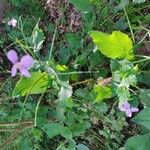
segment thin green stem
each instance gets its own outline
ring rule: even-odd
[[[125,8],[124,7],[124,11],[128,24],[128,25],[130,29],[131,35],[134,43],[135,43],[135,39],[132,27],[127,13]]]
[[[75,72],[70,72],[58,73],[58,75],[65,75],[78,74],[88,74],[95,73],[99,73],[99,71],[73,71]]]
[[[52,41],[50,50],[49,55],[49,62],[51,60],[53,47],[54,46],[54,42],[56,37],[57,27],[57,26],[56,24],[55,31],[54,32]]]
[[[45,92],[43,92],[38,101],[35,112],[34,125],[36,128],[37,124],[37,120],[38,110],[43,96]]]

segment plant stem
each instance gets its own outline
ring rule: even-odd
[[[125,8],[124,7],[124,12],[128,23],[129,29],[130,27],[131,36],[132,34],[133,43],[135,43],[135,40],[133,31],[129,18]]]

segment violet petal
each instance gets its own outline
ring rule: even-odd
[[[127,101],[123,103],[124,104],[119,105],[120,112],[121,111],[125,112],[130,109],[130,105]]]
[[[129,117],[132,117],[132,113],[131,110],[127,110],[129,111],[126,111],[126,115]]]
[[[20,64],[21,62],[22,67],[27,68],[33,67],[31,66],[35,63],[34,62],[33,58],[29,55],[24,55],[21,59]]]
[[[138,108],[132,107],[131,106],[131,111],[134,112],[138,112],[140,110]]]
[[[15,65],[14,64],[11,70],[11,76],[14,77],[17,73],[17,69]]]
[[[7,57],[12,64],[14,64],[18,62],[18,57],[17,53],[13,50],[11,50],[7,53]]]
[[[30,72],[26,69],[22,68],[19,69],[21,74],[22,75],[26,77],[31,77],[31,76]]]

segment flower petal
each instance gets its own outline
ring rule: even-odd
[[[9,61],[11,61],[12,64],[14,64],[18,62],[18,56],[15,50],[10,50],[7,54],[7,59],[8,57]]]
[[[31,76],[30,72],[26,69],[22,68],[19,68],[21,75],[25,76],[26,77],[31,77]]]
[[[28,68],[33,67],[31,66],[35,63],[34,62],[33,58],[29,55],[24,55],[21,59],[20,64],[21,62],[21,64],[24,68]]]
[[[132,117],[132,113],[131,110],[127,110],[129,111],[126,111],[126,115],[129,117]]]
[[[131,110],[133,112],[138,112],[140,110],[138,108],[132,107]]]
[[[129,110],[130,110],[130,105],[127,101],[119,105],[119,110],[125,112]]]
[[[15,65],[14,64],[11,70],[11,76],[14,77],[16,75],[17,71],[17,69]]]

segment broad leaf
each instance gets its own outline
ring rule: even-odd
[[[21,77],[21,78],[17,83],[12,94],[12,96],[16,97],[17,96],[24,96],[28,94],[38,94],[44,92],[46,88],[48,85],[49,81],[47,73],[43,72],[44,73],[38,72],[33,72],[32,71],[31,76],[30,78],[25,77]]]
[[[140,135],[134,136],[128,139],[125,144],[125,150],[149,150],[150,148],[150,134],[145,134],[147,135]]]
[[[134,121],[134,122],[143,126],[150,130],[150,107],[148,107],[144,109],[139,113],[138,114],[138,115],[133,118],[132,121]]]
[[[74,136],[78,136],[83,133],[84,133],[86,129],[90,128],[91,125],[89,124],[91,123],[85,122],[77,124],[76,124],[72,126],[71,127],[71,131],[72,131]]]
[[[89,33],[94,42],[97,46],[101,53],[110,58],[114,59],[118,58],[122,59],[126,59],[130,60],[134,58],[133,49],[133,44],[131,39],[126,34],[119,31],[115,31],[111,34],[106,34],[102,32],[94,31],[93,31]]]
[[[145,71],[147,72],[142,72],[138,77],[138,81],[145,84],[146,85],[150,86],[150,82],[147,81],[150,81],[150,70]]]
[[[111,98],[112,94],[112,91],[110,87],[109,86],[105,86],[95,85],[94,88],[91,93],[93,95],[95,95],[95,101],[98,102],[104,100],[102,99],[106,99]]]

